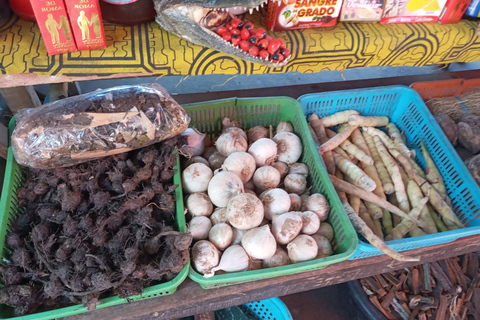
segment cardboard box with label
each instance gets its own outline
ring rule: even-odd
[[[445,6],[447,0],[386,0],[384,13],[380,23],[408,23],[431,22],[436,22]]]

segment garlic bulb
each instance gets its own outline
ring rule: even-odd
[[[290,264],[290,260],[286,251],[281,248],[278,245],[275,253],[271,258],[265,259],[262,262],[263,269],[264,268],[268,268],[282,266]]]
[[[216,208],[215,210],[210,217],[210,219],[213,225],[219,224],[220,223],[224,223],[228,222],[228,220],[226,212],[226,208]]]
[[[267,259],[272,257],[275,253],[277,245],[274,237],[270,231],[269,225],[265,225],[265,226],[254,228],[246,232],[242,239],[242,245],[245,250],[249,256],[253,259]]]
[[[185,168],[194,163],[200,163],[204,164],[209,167],[210,165],[208,161],[204,158],[200,156],[193,156],[185,162],[184,167]]]
[[[277,161],[273,163],[272,162],[271,166],[278,170],[280,174],[281,179],[284,179],[287,174],[289,173],[289,169],[288,165],[283,162],[279,161]]]
[[[220,262],[217,267],[212,268],[210,273],[203,275],[207,278],[214,275],[216,271],[220,271],[221,270],[227,272],[233,272],[244,271],[248,269],[250,259],[245,250],[239,245],[232,245],[226,249],[223,253],[221,257]]]
[[[182,184],[184,189],[187,193],[202,192],[207,190],[209,183],[213,176],[213,172],[209,167],[204,164],[200,163],[194,163],[187,167],[182,173]]]
[[[226,170],[235,174],[240,178],[243,183],[248,182],[252,177],[255,171],[256,167],[255,160],[249,153],[245,152],[234,152],[227,157],[224,162],[223,166]]]
[[[193,216],[207,216],[207,217],[211,215],[213,210],[213,205],[210,200],[206,192],[196,192],[189,195],[186,202],[186,207],[188,212]]]
[[[278,244],[287,244],[293,240],[300,232],[302,228],[303,224],[302,219],[299,212],[289,212],[279,215],[273,216],[272,225],[272,232]]]
[[[333,250],[329,240],[325,237],[321,235],[317,234],[312,235],[312,237],[316,242],[318,249],[317,258],[321,258],[329,256],[333,254]]]
[[[321,235],[327,238],[330,242],[333,241],[334,237],[334,231],[332,226],[327,222],[322,222],[319,229],[316,233],[316,234]]]
[[[260,199],[262,202],[264,209],[264,214],[266,219],[272,220],[272,217],[275,215],[281,214],[289,211],[291,204],[290,198],[287,192],[282,189],[277,188],[268,190],[261,194]]]
[[[247,270],[251,271],[252,270],[257,270],[262,269],[262,260],[255,260],[251,259],[249,262],[249,265]]]
[[[215,147],[207,147],[202,154],[202,157],[206,159],[210,159],[208,158],[217,151]]]
[[[231,244],[233,245],[238,244],[240,244],[242,239],[244,235],[248,230],[243,230],[232,227],[232,233],[233,231],[232,240]]]
[[[319,218],[314,212],[310,211],[305,211],[301,213],[301,216],[303,224],[301,231],[302,233],[306,234],[311,235],[315,233],[319,230],[320,224],[320,220]]]
[[[256,193],[252,190],[248,189],[244,189],[244,192],[247,193],[251,194],[256,196]]]
[[[302,144],[299,137],[293,133],[284,131],[276,134],[273,139],[277,144],[278,161],[281,161],[287,164],[292,164],[296,162],[300,159],[302,152]]]
[[[288,254],[291,261],[295,263],[305,261],[311,260],[316,258],[318,250],[318,246],[315,240],[311,236],[305,235],[299,235],[291,242],[287,246]]]
[[[233,197],[228,203],[227,210],[227,215],[229,223],[234,227],[238,229],[250,229],[259,226],[262,221],[264,217],[264,209],[261,201],[254,195],[247,193],[243,193]]]
[[[248,130],[247,129],[248,142],[251,144],[258,140],[262,138],[268,138],[268,129],[262,126],[256,126],[252,128]]]
[[[276,130],[276,134],[280,133],[281,132],[293,132],[293,127],[291,123],[287,121],[282,121],[278,123]]]
[[[247,189],[254,190],[255,186],[253,182],[253,179],[251,179],[245,183],[244,184],[244,188]]]
[[[187,139],[187,143],[186,148],[191,155],[194,156],[198,156],[202,154],[204,150],[204,142],[205,134],[198,131],[197,129],[193,128],[187,128],[181,135],[186,137]]]
[[[223,133],[218,139],[215,144],[219,153],[226,157],[232,153],[237,151],[241,151],[245,152],[248,146],[246,138],[244,138],[242,134],[243,130],[236,128],[239,130],[230,130]]]
[[[271,166],[265,166],[258,168],[255,172],[253,176],[253,181],[256,187],[261,190],[266,190],[270,189],[275,188],[280,184],[280,173],[276,169]]]
[[[328,217],[329,209],[329,205],[327,200],[322,194],[316,193],[310,196],[306,202],[306,208],[307,210],[312,211],[318,215],[321,221],[325,221]]]
[[[194,269],[198,272],[202,274],[207,274],[215,267],[219,264],[219,251],[213,244],[206,240],[201,240],[194,244],[192,248],[192,260]]]
[[[214,171],[220,168],[223,164],[226,158],[226,157],[221,154],[217,151],[215,151],[208,159],[209,165],[210,163],[210,168]]]
[[[247,134],[241,128],[234,126],[233,127],[229,127],[225,128],[222,134],[225,133],[233,132],[233,133],[241,135],[246,141],[248,141],[247,136]]]
[[[227,171],[223,171],[216,174],[210,181],[208,185],[208,194],[213,204],[218,207],[226,207],[230,199],[239,194],[244,192],[243,184],[239,177],[233,173]]]
[[[289,195],[291,203],[291,206],[289,210],[287,211],[301,211],[302,209],[302,201],[301,197],[297,194],[293,193],[290,193]]]
[[[304,193],[307,187],[307,181],[305,176],[304,175],[296,174],[289,174],[285,177],[284,181],[285,189],[288,193],[295,193],[300,195],[300,194]]]
[[[248,152],[254,157],[257,167],[261,167],[267,165],[269,165],[276,160],[277,152],[277,144],[273,140],[266,138],[261,138],[249,146]]]
[[[208,238],[209,232],[212,227],[212,224],[209,218],[205,216],[196,216],[194,217],[193,217],[189,224],[189,232],[191,233],[194,240],[203,240]]]
[[[232,229],[228,224],[224,223],[220,223],[215,225],[210,229],[208,237],[209,241],[215,245],[218,249],[223,251],[223,250],[229,246],[232,241],[233,233]]]
[[[308,166],[303,163],[302,163],[297,162],[291,165],[290,164],[290,168],[289,173],[293,173],[302,175],[307,176],[309,171]]]

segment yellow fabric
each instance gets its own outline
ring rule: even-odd
[[[436,23],[424,24],[395,24],[389,25],[340,23],[336,27],[279,32],[274,35],[283,39],[292,53],[292,59],[288,65],[282,68],[274,69],[246,62],[242,60],[204,47],[198,46],[164,31],[155,23],[131,27],[105,24],[105,29],[108,47],[103,50],[81,51],[55,56],[48,56],[38,28],[35,23],[22,20],[15,17],[0,28],[0,74],[34,73],[40,75],[57,75],[78,76],[97,75],[104,76],[116,73],[137,73],[167,75],[234,74],[238,73],[252,74],[292,72],[312,73],[327,70],[341,70],[352,68],[375,66],[419,66],[480,60],[480,39],[477,35],[477,22],[465,20],[458,24],[441,25]],[[262,17],[257,13],[252,19],[256,26],[264,25]]]

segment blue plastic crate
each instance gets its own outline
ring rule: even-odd
[[[339,111],[354,109],[367,116],[386,116],[402,130],[404,130],[408,147],[417,151],[417,163],[425,170],[425,163],[420,145],[420,139],[423,139],[425,144],[441,173],[445,182],[448,194],[452,201],[453,209],[466,228],[416,237],[387,241],[388,245],[398,252],[402,251],[451,242],[459,238],[480,233],[480,189],[426,106],[420,97],[414,90],[404,86],[390,86],[365,89],[338,91],[303,95],[298,100],[301,104],[306,116],[315,113],[320,117],[327,116]],[[383,254],[375,247],[363,241],[359,241],[358,247],[354,255],[349,259],[359,259]]]
[[[278,298],[272,298],[268,299],[245,304],[245,306],[258,317],[261,319],[270,320],[294,320],[289,310],[285,304]]]

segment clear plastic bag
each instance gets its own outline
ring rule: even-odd
[[[44,169],[69,166],[99,158],[125,152],[147,146],[177,135],[185,131],[188,127],[190,119],[183,108],[172,98],[164,88],[157,84],[123,86],[97,91],[56,101],[33,109],[22,109],[17,115],[16,126],[11,138],[14,156],[19,164],[35,168]]]

